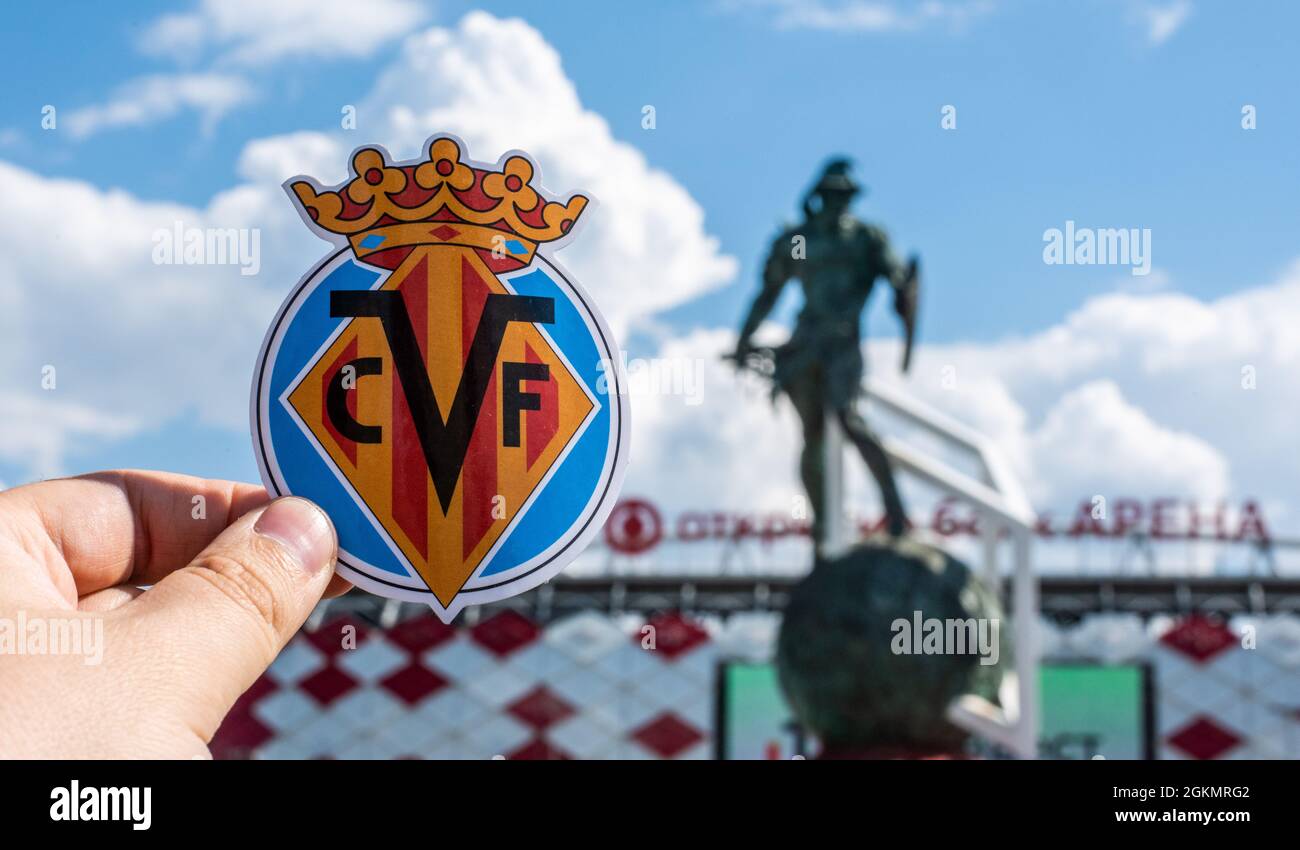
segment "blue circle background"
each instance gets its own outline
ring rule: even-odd
[[[349,258],[321,279],[309,281],[300,307],[281,334],[280,347],[271,366],[267,405],[271,448],[289,493],[313,500],[324,508],[336,525],[342,550],[391,575],[407,577],[407,570],[279,400],[281,395],[344,320],[329,316],[329,292],[336,290],[369,290],[382,274]],[[483,579],[525,564],[573,530],[596,489],[605,484],[601,477],[611,445],[611,399],[602,391],[602,359],[611,356],[593,335],[569,288],[551,277],[544,263],[538,262],[530,272],[509,279],[510,286],[519,294],[554,298],[555,322],[544,329],[600,404],[596,415],[526,513],[479,574]]]

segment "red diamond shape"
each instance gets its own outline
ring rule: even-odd
[[[1199,615],[1192,615],[1183,620],[1161,637],[1161,642],[1173,649],[1178,651],[1201,663],[1238,644],[1239,638],[1220,621]]]
[[[504,610],[475,626],[471,631],[471,638],[498,656],[503,657],[536,640],[541,631],[533,622],[512,610]]]
[[[1205,716],[1198,716],[1189,724],[1167,738],[1168,743],[1197,759],[1214,759],[1241,743],[1242,739],[1215,723],[1212,719]]]
[[[685,723],[671,712],[665,712],[633,732],[629,736],[663,758],[672,758],[704,738],[703,735],[693,727]]]
[[[512,715],[540,732],[557,722],[576,713],[573,707],[552,692],[544,685],[540,685],[511,705],[507,710]]]
[[[279,685],[267,675],[262,675],[255,682],[237,701],[232,709],[249,708],[258,701],[279,689]]]
[[[311,695],[321,706],[326,706],[357,687],[358,681],[331,663],[316,673],[298,683],[297,687]]]
[[[441,240],[446,241],[459,234],[459,231],[446,225],[442,225],[429,231],[430,234]]]
[[[572,760],[571,756],[548,741],[540,737],[534,739],[524,746],[508,755],[508,760]]]
[[[655,650],[671,661],[709,640],[707,632],[694,623],[686,619],[676,612],[670,612],[652,618],[647,624],[653,628]],[[644,636],[639,629],[633,637],[634,642],[641,646]]]
[[[273,732],[246,710],[232,710],[225,718],[208,746],[214,759],[230,760],[235,759],[249,759],[257,748],[273,737]]]
[[[345,641],[351,646],[354,639],[358,646],[369,634],[369,627],[360,620],[345,615],[334,619],[312,632],[303,632],[306,639],[327,656],[332,657],[343,650]]]
[[[258,701],[279,689],[279,684],[264,674],[239,698],[224,719],[210,744],[210,749],[216,759],[248,759],[254,749],[273,737],[273,732],[256,719],[251,710]]]
[[[454,627],[444,624],[431,614],[428,613],[403,621],[387,631],[387,636],[390,641],[413,653],[421,653],[453,637],[456,631]]]
[[[379,684],[409,705],[414,705],[432,693],[446,686],[447,681],[419,663],[413,663],[383,679]]]

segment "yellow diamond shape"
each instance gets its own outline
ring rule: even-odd
[[[511,322],[507,326],[494,371],[449,508],[445,515],[435,491],[380,320],[366,317],[347,320],[342,332],[320,353],[287,398],[298,419],[439,601],[446,607],[483,562],[594,411],[595,400],[539,330],[531,323]],[[509,293],[473,249],[457,246],[417,246],[380,288],[402,292],[443,420],[461,380],[465,355],[477,325],[479,312],[487,293]],[[522,391],[541,395],[541,410],[521,412],[518,447],[504,445],[503,362],[537,362],[549,367],[548,381],[522,381]],[[361,358],[377,358],[381,368],[373,375],[354,368],[347,398],[348,413],[356,422],[381,428],[379,443],[355,442],[339,432],[328,416],[325,392],[343,368]]]

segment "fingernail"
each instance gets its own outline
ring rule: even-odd
[[[276,499],[259,517],[253,526],[256,533],[275,540],[289,551],[303,571],[310,575],[317,573],[333,561],[336,547],[334,532],[331,523],[323,512],[309,501],[294,497]]]

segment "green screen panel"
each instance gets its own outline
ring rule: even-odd
[[[1146,668],[1137,665],[1049,664],[1040,667],[1041,757],[1052,759],[1087,759],[1099,756],[1109,759],[1148,759],[1150,726]],[[717,756],[726,759],[783,759],[816,753],[816,744],[799,729],[779,689],[774,666],[766,663],[728,662],[720,666],[717,713]]]

